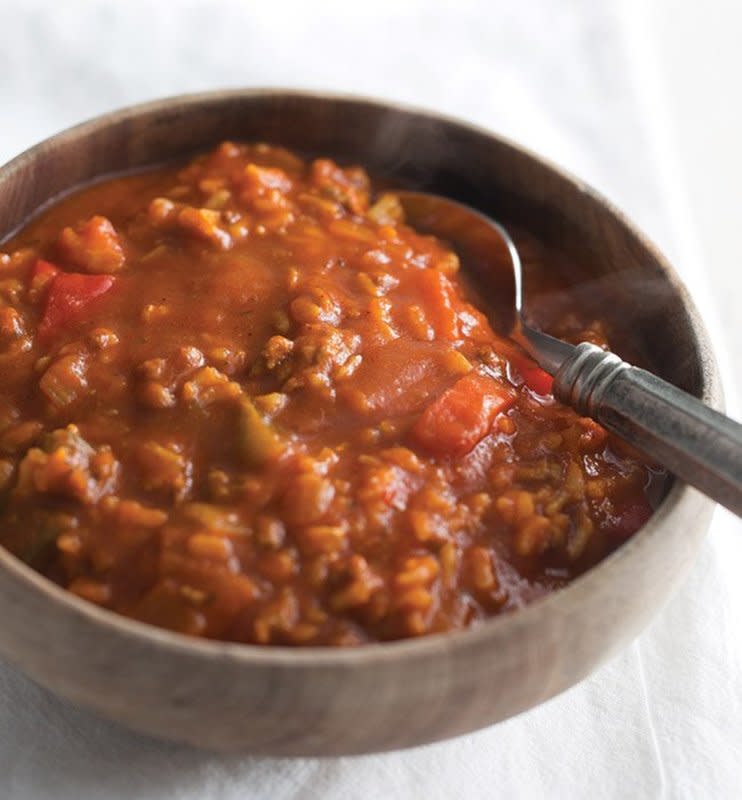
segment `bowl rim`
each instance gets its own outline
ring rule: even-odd
[[[193,637],[132,619],[79,598],[36,571],[0,545],[0,568],[53,603],[60,603],[67,612],[91,624],[108,628],[122,636],[129,636],[176,655],[235,661],[244,665],[280,667],[284,669],[373,666],[392,661],[425,658],[462,646],[474,646],[494,638],[511,638],[518,629],[528,628],[534,619],[559,607],[561,613],[573,611],[581,597],[592,594],[606,576],[642,550],[651,538],[661,536],[664,521],[681,507],[700,501],[712,502],[676,478],[671,488],[648,522],[622,546],[563,588],[550,592],[522,607],[482,621],[472,627],[399,640],[368,643],[354,647],[262,645]],[[648,252],[680,298],[689,319],[690,332],[698,350],[703,402],[718,410],[723,410],[723,397],[718,370],[706,329],[688,290],[660,249],[609,199],[564,168],[507,137],[458,117],[411,104],[351,93],[275,87],[221,89],[176,95],[125,106],[90,118],[47,137],[0,166],[0,179],[45,156],[47,151],[106,128],[142,116],[265,97],[351,103],[383,111],[398,112],[434,122],[442,122],[493,141],[505,149],[539,164],[610,213]],[[75,185],[43,203],[33,215],[80,187]],[[0,235],[0,245],[13,231]]]

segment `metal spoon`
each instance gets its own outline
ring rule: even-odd
[[[489,284],[495,281],[494,291],[501,298],[497,311],[498,327],[521,344],[541,367],[554,377],[553,393],[558,399],[593,419],[713,499],[742,517],[742,425],[704,405],[700,401],[647,371],[628,364],[615,355],[587,342],[575,346],[539,331],[527,324],[523,316],[523,273],[518,250],[506,230],[498,223],[462,204],[439,196],[416,192],[402,191],[397,193],[409,223],[417,229],[450,241],[463,257],[463,262],[477,273],[486,269]]]

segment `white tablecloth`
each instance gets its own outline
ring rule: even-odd
[[[646,43],[632,8],[589,0],[566,2],[386,2],[270,3],[0,2],[0,160],[4,161],[33,142],[69,124],[110,108],[162,95],[226,86],[263,85],[327,88],[379,95],[445,110],[498,130],[549,156],[591,182],[629,212],[674,259],[718,335],[720,331],[703,285],[705,272],[682,213],[683,203],[668,154]],[[14,799],[142,798],[194,800],[245,798],[655,798],[728,798],[739,796],[742,758],[742,590],[737,579],[742,547],[738,521],[720,511],[689,581],[638,641],[578,687],[531,712],[477,734],[416,750],[350,759],[277,760],[214,755],[141,738],[57,699],[6,665],[0,665],[0,797]]]

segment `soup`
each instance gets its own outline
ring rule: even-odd
[[[457,256],[446,243],[409,228],[393,190],[377,190],[361,167],[341,167],[328,158],[304,161],[280,147],[226,142],[186,164],[110,179],[68,195],[5,244],[0,269],[0,543],[53,581],[92,603],[158,626],[195,636],[266,645],[351,645],[403,638],[467,627],[559,588],[617,548],[649,518],[652,469],[606,431],[553,399],[550,379],[516,343],[495,332],[482,310],[486,301],[467,282]],[[562,313],[551,328],[566,338],[608,344],[605,324],[592,319],[578,306]],[[557,256],[534,242],[524,243],[524,262],[540,262],[542,281],[554,281],[547,267]]]

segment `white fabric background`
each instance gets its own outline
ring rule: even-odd
[[[516,139],[574,171],[623,207],[669,254],[692,289],[719,343],[722,367],[728,380],[731,362],[723,343],[724,325],[711,305],[707,270],[688,220],[682,181],[669,146],[649,40],[641,20],[642,3],[532,0],[528,3],[476,0],[448,4],[419,0],[355,5],[349,2],[302,3],[176,2],[164,3],[0,2],[0,163],[52,132],[102,111],[157,96],[227,86],[299,86],[353,91],[425,105],[470,119]],[[739,522],[720,511],[689,581],[638,641],[577,688],[518,718],[468,737],[415,750],[353,759],[277,760],[213,755],[138,737],[59,700],[0,663],[0,797],[16,800],[139,798],[197,800],[249,798],[628,798],[730,798],[738,796],[742,767],[742,590],[737,582],[742,553]]]

